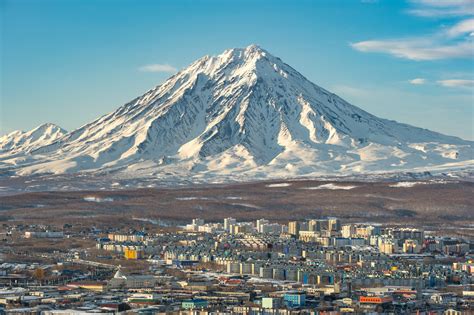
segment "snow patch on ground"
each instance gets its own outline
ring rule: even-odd
[[[419,185],[428,184],[425,182],[400,182],[393,184],[389,185],[389,187],[396,188],[410,188],[416,186],[414,185]]]
[[[231,203],[232,206],[238,206],[248,208],[257,209],[261,209],[261,207],[251,204],[243,203]]]
[[[389,187],[396,188],[409,188],[413,187],[417,185],[421,185],[440,184],[445,184],[448,182],[445,180],[441,180],[419,181],[405,181],[399,182],[389,185]],[[455,183],[457,181],[451,181],[451,183]]]
[[[313,187],[306,187],[302,189],[313,190],[319,190],[323,189],[336,190],[350,190],[357,187],[358,186],[353,186],[339,185],[331,183],[327,184],[325,184]]]
[[[113,198],[108,197],[104,198],[95,196],[87,196],[83,198],[84,201],[93,202],[101,203],[102,202],[110,202],[114,201]]]
[[[292,186],[291,185],[291,183],[276,183],[274,184],[270,184],[266,185],[266,187],[271,188],[286,187]]]
[[[177,197],[174,199],[181,201],[200,200],[210,200],[210,198],[204,197],[196,197],[192,196],[190,197]]]

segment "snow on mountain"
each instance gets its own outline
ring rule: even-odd
[[[45,123],[27,132],[18,130],[0,137],[0,154],[5,153],[13,154],[22,152],[26,153],[43,146],[49,145],[50,144],[67,133],[67,131],[56,125],[51,123]]]
[[[41,173],[67,173],[83,171],[105,171],[132,177],[190,176],[196,178],[229,177],[260,178],[326,174],[348,174],[403,171],[416,169],[443,168],[443,164],[459,167],[473,167],[473,142],[376,117],[345,101],[336,95],[312,83],[291,67],[258,46],[253,45],[242,49],[230,49],[217,56],[206,56],[196,61],[161,84],[113,112],[65,135],[59,134],[51,141],[30,147],[26,141],[12,140],[21,137],[13,134],[0,138],[0,148],[14,148],[30,156],[10,169],[21,175]],[[11,165],[7,159],[0,163]]]

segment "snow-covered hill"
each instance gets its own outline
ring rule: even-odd
[[[56,125],[51,123],[45,123],[27,132],[18,130],[0,137],[0,154],[5,153],[13,154],[20,153],[27,153],[40,147],[48,145],[65,135],[68,132]]]
[[[4,157],[0,162],[3,168],[21,175],[48,173],[96,172],[101,171],[137,178],[146,177],[188,176],[202,179],[220,177],[260,178],[328,174],[348,174],[469,167],[473,165],[473,142],[376,117],[350,104],[334,94],[312,83],[291,67],[257,46],[253,45],[243,49],[230,49],[217,56],[204,56],[163,83],[115,111],[65,135],[58,133],[54,140],[39,146],[30,146],[24,141],[13,140],[18,136],[12,134],[0,139],[0,149],[15,151],[15,164]],[[18,152],[24,155],[22,160],[18,160]]]

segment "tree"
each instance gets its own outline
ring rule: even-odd
[[[44,279],[45,275],[45,273],[44,269],[40,268],[36,268],[38,269],[34,269],[36,270],[34,271],[33,276],[35,279],[40,281]]]

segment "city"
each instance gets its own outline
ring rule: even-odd
[[[197,218],[183,225],[162,221],[142,219],[134,228],[100,227],[66,224],[59,228],[43,225],[2,225],[2,246],[0,252],[0,312],[11,314],[70,314],[93,313],[155,314],[164,313],[187,314],[304,314],[381,313],[458,314],[469,311],[474,305],[474,260],[472,239],[444,236],[438,232],[376,223],[347,223],[335,217],[288,222],[284,224],[263,219],[252,221],[239,221],[230,217],[218,222],[207,222]]]

